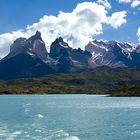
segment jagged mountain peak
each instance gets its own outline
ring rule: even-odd
[[[17,38],[14,42],[15,43],[22,42],[20,41],[25,41],[26,39],[27,38],[19,37],[21,38]]]
[[[140,57],[139,48],[138,50],[138,45],[131,43],[127,42],[123,42],[114,40],[110,41],[96,40],[94,40],[90,42],[85,46],[85,50],[89,51],[92,55],[94,63],[96,63],[98,67],[99,66],[103,66],[120,67],[136,67],[140,65],[139,61],[135,62],[136,59],[134,57],[138,58],[137,59]]]
[[[57,42],[64,42],[62,37],[61,36],[59,37],[54,41]]]
[[[96,48],[105,49],[107,52],[109,48],[110,49],[111,49],[116,46],[119,47],[125,51],[131,52],[135,50],[137,47],[138,49],[138,45],[131,42],[123,42],[115,40],[108,40],[110,41],[104,40],[92,40],[94,41],[90,41],[85,47],[85,49],[90,46],[91,48],[95,47],[94,48],[98,47]]]
[[[35,35],[41,37],[41,32],[37,30]]]
[[[37,30],[35,34],[36,35],[31,36],[28,40],[32,40],[32,41],[36,40],[40,40],[43,41],[41,36],[41,32]]]
[[[48,57],[48,53],[46,49],[45,44],[41,37],[41,32],[37,31],[36,31],[35,35],[32,36],[28,39],[24,38],[20,38],[16,39],[12,45],[10,47],[10,52],[7,57],[7,58],[17,56],[15,55],[22,54],[28,54],[34,57],[37,57],[43,60],[44,61],[46,61]]]
[[[66,50],[68,49],[69,50],[73,49],[69,47],[68,43],[64,42],[63,38],[61,37],[58,38],[51,44],[50,49],[50,57],[55,59],[59,57],[63,51],[63,50],[67,49]]]
[[[54,45],[58,47],[69,48],[69,47],[68,43],[65,42],[62,37],[59,37],[53,42],[51,47]]]

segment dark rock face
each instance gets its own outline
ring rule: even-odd
[[[19,54],[15,56],[8,59],[4,59],[4,60],[0,62],[0,79],[6,79],[4,80],[11,79],[30,77],[36,77],[45,75],[50,74],[55,72],[52,68],[47,65],[40,59],[36,57],[33,57],[28,54],[20,53],[22,54]]]
[[[134,51],[133,53],[132,51],[132,55],[131,53],[133,63],[132,66],[136,67],[140,67],[140,53],[136,51]]]
[[[68,51],[67,50],[63,50],[63,53],[62,51],[60,58],[59,56],[57,67],[58,67],[58,71],[60,72],[67,73],[65,72],[70,72],[72,70],[73,64],[73,63]]]
[[[88,67],[89,63],[88,63],[92,56],[88,51],[84,51],[80,49],[73,49],[70,47],[69,46],[66,42],[65,43],[61,37],[59,38],[57,38],[52,44],[50,50],[50,54],[49,56],[55,60],[57,61],[56,68],[58,72],[72,72],[84,70],[88,69]]]
[[[66,42],[64,42],[62,37],[57,38],[51,45],[50,48],[50,52],[49,56],[54,59],[57,59],[61,54],[64,50],[71,51],[72,47],[71,49]]]
[[[140,66],[140,62],[138,61],[140,56],[140,51],[138,51],[140,48],[140,46],[134,44],[128,43],[119,42],[115,41],[100,41],[94,40],[94,41],[89,43],[89,44],[85,46],[85,50],[86,50],[92,53],[92,58],[96,66],[101,66],[118,67],[138,67]]]
[[[72,52],[71,56],[75,61],[79,61],[80,63],[84,65],[88,65],[88,61],[90,60],[92,56],[91,53],[87,52],[89,51],[84,51],[79,48],[80,49],[76,49],[72,50]]]

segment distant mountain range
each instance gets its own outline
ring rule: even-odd
[[[74,49],[69,46],[66,42],[64,42],[62,37],[57,38],[50,46],[50,52],[48,53],[46,49],[45,44],[41,37],[41,34],[38,30],[35,35],[34,35],[28,39],[24,38],[20,38],[16,39],[10,47],[10,53],[4,58],[0,62],[0,79],[5,79],[3,80],[31,77],[38,77],[50,74],[57,73],[67,73],[74,72],[87,71],[95,68],[101,66],[118,67],[140,67],[140,45],[131,44],[129,43],[125,43],[114,41],[99,41],[95,40],[87,44],[84,51],[80,49]]]
[[[130,43],[125,42],[111,41],[101,41],[95,40],[91,42],[90,42],[85,46],[85,50],[90,51],[92,55],[92,59],[95,65],[97,66],[101,66],[118,67],[140,67],[140,45],[138,45]]]

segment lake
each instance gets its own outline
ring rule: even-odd
[[[140,140],[140,98],[134,97],[135,98],[123,97],[124,98],[116,97],[93,96],[89,95],[27,95],[16,96],[16,95],[11,96],[7,96],[3,95],[5,96],[0,96],[0,140]]]

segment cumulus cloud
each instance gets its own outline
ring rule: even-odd
[[[137,33],[137,35],[140,43],[140,28],[139,26]]]
[[[119,0],[120,3],[128,3],[132,1],[133,0]]]
[[[97,3],[103,5],[105,8],[110,9],[111,9],[111,4],[107,1],[109,0],[97,0]]]
[[[96,35],[103,33],[103,24],[108,24],[112,26],[113,28],[117,28],[121,26],[122,24],[126,23],[126,13],[125,11],[112,14],[112,16],[108,16],[108,10],[109,10],[106,6],[101,3],[100,4],[96,2],[82,2],[84,3],[79,3],[73,11],[68,13],[60,11],[58,15],[56,16],[50,16],[46,15],[41,18],[38,22],[31,25],[28,25],[26,29],[24,30],[20,30],[9,33],[1,34],[0,37],[0,55],[3,56],[7,54],[9,50],[9,46],[16,38],[21,37],[28,37],[34,34],[37,30],[41,31],[43,40],[45,41],[47,49],[49,52],[49,47],[50,45],[57,37],[62,36],[71,46],[75,48],[79,48],[79,47],[83,49],[86,44]]]
[[[70,13],[59,12],[58,16],[45,16],[42,18],[41,18],[39,22],[27,27],[27,30],[31,30],[34,31],[37,29],[38,29],[43,32],[43,37],[47,38],[46,43],[49,44],[57,37],[60,36],[64,37],[67,41],[71,42],[71,45],[77,48],[79,47],[83,47],[92,37],[94,35],[101,34],[102,32],[102,24],[106,22],[107,20],[107,12],[104,7],[104,6],[96,4],[97,3],[91,2],[84,2],[79,4],[78,4],[76,8]]]
[[[133,8],[140,6],[140,0],[134,0],[131,5],[132,9]]]
[[[9,51],[9,47],[13,41],[17,38],[22,37],[26,37],[26,34],[28,38],[28,33],[27,33],[22,30],[16,30],[18,31],[14,31],[9,33],[5,33],[0,35],[0,57],[4,57]]]
[[[121,12],[116,12],[112,14],[112,16],[108,18],[108,23],[113,27],[116,29],[127,22],[128,21],[124,18],[127,16],[127,12],[125,11],[119,11]]]
[[[120,4],[121,3],[131,3],[131,7],[134,8],[140,6],[140,0],[118,0]]]

